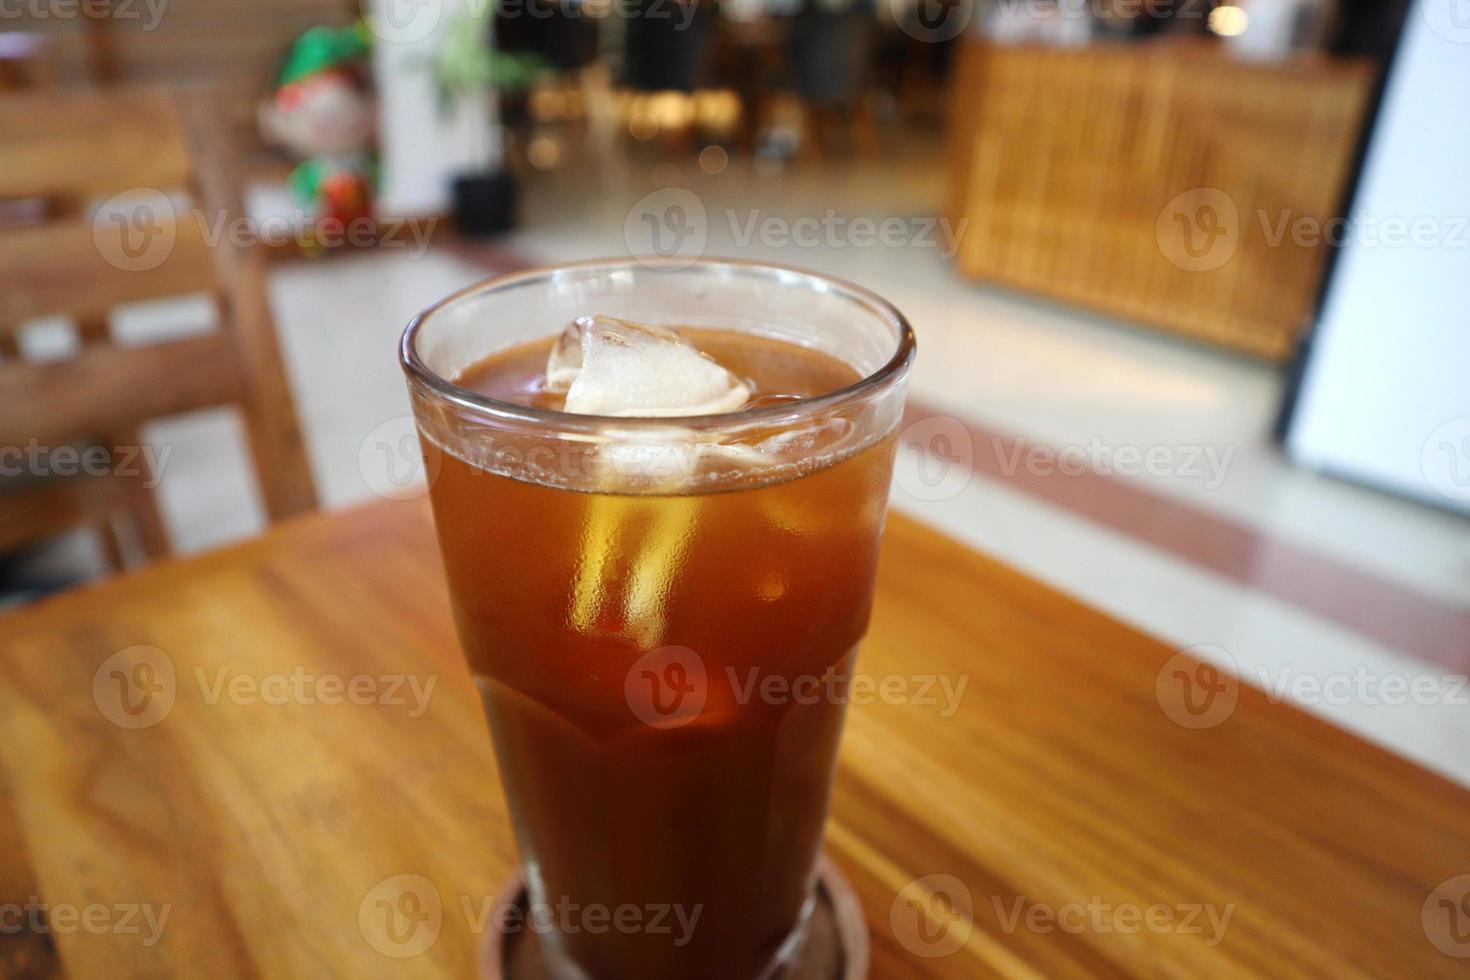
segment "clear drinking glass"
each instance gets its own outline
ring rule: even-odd
[[[728,261],[665,264],[630,260],[587,263],[505,276],[456,293],[416,317],[403,336],[401,354],[425,455],[436,525],[462,645],[481,691],[533,904],[575,910],[540,938],[556,975],[604,980],[746,980],[773,975],[801,947],[846,702],[844,685],[867,623],[905,381],[916,345],[899,311],[867,290],[796,269]],[[762,404],[724,415],[649,419],[576,415],[496,401],[455,385],[453,378],[494,351],[550,335],[583,314],[603,314],[654,325],[721,328],[780,340],[842,359],[862,380],[824,396]]]

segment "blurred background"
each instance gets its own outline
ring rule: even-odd
[[[411,314],[449,292],[494,273],[604,255],[729,256],[791,263],[850,279],[887,296],[911,317],[921,341],[894,492],[894,505],[1058,588],[1440,772],[1470,783],[1470,292],[1470,15],[1454,0],[395,0],[0,0],[0,601],[15,606],[81,582],[244,539],[293,514],[424,493],[394,343]]]

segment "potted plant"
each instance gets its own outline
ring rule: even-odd
[[[500,121],[500,94],[526,89],[545,67],[540,58],[530,54],[501,52],[494,42],[494,4],[474,4],[447,26],[443,42],[432,64],[442,115],[453,118],[471,144],[469,159],[480,161],[479,167],[457,174],[452,181],[452,211],[460,232],[477,238],[504,232],[514,227],[518,186],[513,170],[508,166],[505,130]]]

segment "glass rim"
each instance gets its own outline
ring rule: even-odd
[[[426,387],[435,397],[500,421],[575,431],[633,430],[678,427],[703,430],[750,424],[789,423],[854,400],[901,377],[916,353],[916,339],[909,321],[894,305],[872,291],[843,279],[788,265],[730,258],[668,259],[638,257],[591,259],[530,268],[483,279],[453,292],[421,310],[410,321],[400,338],[399,363],[409,381]],[[725,271],[748,275],[797,277],[840,294],[891,324],[898,334],[895,352],[884,364],[849,385],[824,394],[783,403],[722,413],[681,416],[616,416],[574,413],[517,404],[485,396],[458,385],[427,366],[416,350],[415,341],[420,330],[445,308],[471,295],[526,285],[570,272],[631,269],[652,272]]]

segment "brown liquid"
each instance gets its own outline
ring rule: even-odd
[[[545,942],[599,980],[750,980],[763,974],[800,921],[811,891],[845,706],[841,698],[760,694],[760,683],[786,685],[848,674],[867,622],[893,448],[891,437],[797,479],[750,488],[686,495],[586,493],[529,483],[474,467],[425,440],[436,519],[460,635],[482,691],[533,901],[578,906]],[[730,332],[685,331],[692,341],[756,385],[758,398],[822,394],[858,380],[845,363],[789,345]],[[504,400],[557,408],[540,384],[550,339],[498,354],[466,371],[457,383]],[[641,909],[638,927],[616,927],[612,915],[628,905]],[[645,653],[672,645],[694,651],[694,670],[683,652],[640,662]],[[675,908],[696,919],[691,932],[680,925]]]

